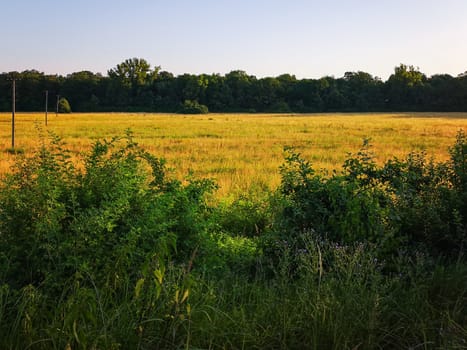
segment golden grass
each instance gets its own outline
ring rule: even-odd
[[[246,191],[253,185],[263,187],[276,187],[280,180],[279,167],[283,162],[283,146],[293,146],[315,165],[316,169],[328,169],[339,168],[349,152],[357,152],[364,138],[370,138],[378,161],[382,162],[394,156],[403,157],[409,152],[424,150],[437,160],[445,160],[459,128],[467,129],[467,113],[414,113],[282,115],[217,114],[190,116],[167,114],[127,113],[100,113],[60,115],[49,114],[49,126],[44,128],[44,113],[16,113],[15,146],[28,154],[39,146],[40,140],[37,125],[60,136],[74,153],[78,153],[89,149],[96,139],[123,135],[126,129],[131,129],[137,142],[150,152],[166,159],[169,167],[173,168],[176,176],[182,178],[191,170],[196,177],[213,177],[220,186],[219,195],[223,196],[236,191]],[[6,151],[11,145],[11,114],[0,112],[0,174],[8,172],[14,156]]]

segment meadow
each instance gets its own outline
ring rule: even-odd
[[[284,162],[284,146],[291,146],[312,162],[315,168],[329,171],[341,167],[348,154],[356,152],[361,146],[364,139],[369,138],[376,160],[381,163],[393,157],[403,158],[411,151],[425,151],[428,156],[436,160],[445,160],[448,155],[448,147],[454,142],[456,133],[461,129],[467,130],[467,113],[411,113],[323,114],[214,114],[189,116],[173,114],[117,113],[59,114],[49,113],[46,128],[44,113],[16,113],[15,147],[29,154],[41,145],[40,136],[50,131],[60,137],[75,155],[89,150],[94,140],[123,135],[128,128],[133,132],[134,140],[150,153],[166,159],[169,168],[173,168],[176,176],[181,178],[191,171],[198,177],[208,177],[214,179],[219,186],[218,195],[222,197],[247,191],[253,188],[275,188],[280,182],[279,166]],[[0,113],[0,146],[4,151],[11,147],[11,114]],[[7,152],[0,152],[0,174],[8,172],[14,156]]]
[[[0,241],[0,349],[140,349],[144,350],[163,349],[467,349],[467,134],[467,114],[399,114],[253,115],[215,114],[196,116],[157,114],[93,114],[49,115],[49,126],[44,127],[44,114],[17,114],[16,152],[10,150],[10,115],[1,114]],[[49,130],[65,142],[45,136]],[[370,137],[373,147],[361,146]],[[134,136],[125,135],[130,128]]]

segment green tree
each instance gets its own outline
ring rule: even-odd
[[[152,84],[157,78],[160,67],[157,66],[152,69],[150,64],[145,60],[141,58],[131,58],[133,59],[128,59],[108,71],[108,75],[112,82],[109,87],[108,98],[121,105],[132,106],[138,105],[141,106],[147,103],[152,103]]]
[[[232,71],[225,76],[225,80],[232,94],[233,102],[233,109],[240,110],[248,110],[253,108],[253,102],[254,94],[251,93],[252,87],[256,82],[256,77],[247,75],[247,73],[240,70]]]
[[[447,74],[434,75],[428,79],[428,83],[429,83],[426,91],[427,97],[428,102],[429,100],[428,108],[435,111],[444,110],[457,110],[459,103],[459,98],[458,91],[460,91],[458,84],[458,80]]]
[[[172,73],[165,71],[163,71],[158,74],[158,78],[152,83],[152,90],[154,98],[154,108],[158,111],[175,111],[178,107],[179,102],[178,102],[176,90],[176,79]]]
[[[257,80],[253,86],[255,104],[254,108],[258,111],[272,111],[275,103],[281,100],[280,91],[281,84],[279,80],[275,78],[268,77]]]
[[[416,107],[421,105],[424,91],[423,92],[424,85],[427,80],[426,76],[413,66],[412,65],[408,66],[404,64],[401,64],[397,67],[395,67],[395,72],[391,75],[386,83],[386,87],[389,106],[393,109],[399,110],[408,109],[416,109]]]
[[[343,79],[345,83],[343,90],[343,92],[347,99],[351,110],[363,111],[379,109],[383,106],[381,92],[382,83],[380,79],[365,72],[359,71],[357,72],[346,72]]]
[[[33,111],[42,110],[43,106],[44,95],[44,91],[46,90],[44,73],[40,72],[36,70],[27,70],[19,73],[19,79],[16,85],[17,109],[20,110]]]
[[[58,106],[58,112],[61,113],[70,113],[72,112],[71,107],[67,99],[62,97],[62,98],[59,99]]]
[[[131,58],[133,59],[128,59],[108,71],[108,74],[110,78],[118,80],[127,85],[132,86],[140,86],[152,82],[155,78],[156,80],[160,67],[157,66],[152,69],[149,63],[145,59],[139,58]]]
[[[200,75],[184,74],[177,77],[178,88],[181,101],[190,100],[197,100],[204,103],[205,97],[205,92],[208,86],[208,80],[206,75]]]
[[[225,77],[218,74],[213,74],[208,77],[209,84],[206,89],[206,103],[211,111],[227,111],[232,109],[233,102],[232,93],[230,88],[226,82]]]
[[[101,80],[104,79],[101,74],[95,74],[89,71],[80,71],[67,75],[62,87],[61,91],[63,95],[67,96],[75,111],[95,111],[97,108],[100,100],[97,96],[101,94],[100,87]]]

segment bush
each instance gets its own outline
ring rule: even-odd
[[[409,251],[424,250],[434,256],[441,256],[453,259],[460,257],[465,249],[467,238],[467,155],[467,142],[464,133],[460,131],[455,144],[450,150],[451,158],[448,162],[436,164],[427,160],[424,153],[410,153],[405,160],[391,159],[380,167],[375,164],[366,140],[360,151],[346,160],[342,172],[335,172],[330,176],[317,174],[312,165],[291,149],[287,149],[286,163],[281,167],[282,181],[279,191],[280,205],[275,219],[278,238],[294,245],[295,237],[303,232],[312,231],[327,239],[344,244],[359,242],[372,242],[378,245],[382,251],[395,253],[399,250]]]
[[[58,112],[61,113],[71,113],[72,111],[69,103],[68,100],[62,97],[62,98],[59,99],[58,106]]]
[[[198,103],[198,101],[186,100],[185,100],[183,104],[179,110],[178,113],[183,114],[205,114],[209,113],[208,107],[204,105]]]
[[[77,274],[87,276],[98,286],[111,285],[115,288],[135,279],[142,266],[156,254],[163,257],[177,253],[177,259],[182,260],[189,256],[197,241],[197,236],[207,225],[204,215],[205,209],[203,196],[214,188],[210,181],[192,181],[184,186],[178,181],[167,178],[164,161],[145,152],[127,135],[124,139],[116,138],[109,141],[96,141],[91,152],[84,156],[83,167],[75,167],[69,160],[68,152],[62,148],[60,141],[55,138],[49,148],[45,146],[32,158],[24,158],[16,164],[14,171],[4,179],[0,187],[0,266],[4,267],[5,282],[17,289],[29,285],[60,289],[65,282]]]
[[[373,167],[371,160],[357,157],[348,161],[346,172],[339,174],[335,173],[329,177],[317,174],[310,164],[291,149],[287,149],[286,163],[281,167],[282,181],[279,191],[283,199],[281,210],[277,222],[281,231],[286,232],[287,240],[301,233],[311,230],[322,236],[337,242],[348,243],[361,241],[380,242],[384,240],[384,222],[386,198],[378,186],[370,183],[364,172],[367,167]],[[354,162],[353,167],[360,169],[350,169],[350,162]],[[355,170],[359,174],[352,174]]]
[[[265,194],[255,193],[240,195],[233,199],[220,201],[213,213],[213,221],[215,219],[216,229],[234,236],[259,237],[266,231],[272,220],[270,210],[269,198]]]

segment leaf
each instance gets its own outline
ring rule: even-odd
[[[146,279],[142,278],[138,280],[135,287],[135,298],[138,299],[142,288],[144,284],[145,280]]]
[[[162,289],[162,286],[160,284],[156,283],[155,282],[156,294],[156,299],[159,299]]]
[[[187,300],[187,299],[189,295],[189,289],[186,289],[183,295],[181,301],[180,299],[180,303],[182,303]]]
[[[161,284],[162,286],[164,274],[165,271],[162,268],[160,269],[155,269],[153,273],[156,278],[156,279],[160,286]]]
[[[80,344],[79,335],[78,337],[77,328],[77,321],[75,320],[74,319],[72,328],[73,330],[73,334],[75,338],[77,343]]]

